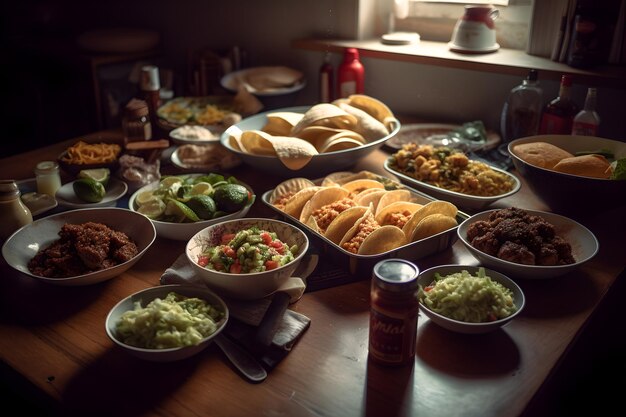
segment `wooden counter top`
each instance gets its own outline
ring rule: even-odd
[[[119,351],[107,337],[103,326],[108,311],[122,298],[141,289],[159,284],[160,275],[183,252],[185,243],[158,238],[145,256],[129,271],[110,281],[87,287],[64,287],[47,285],[17,273],[0,261],[0,359],[11,372],[22,377],[60,409],[80,415],[151,416],[391,416],[395,415],[436,416],[521,416],[573,343],[624,268],[622,234],[614,231],[626,229],[626,219],[621,210],[606,213],[592,213],[579,221],[592,230],[600,242],[599,255],[575,272],[554,280],[517,280],[526,295],[526,307],[520,316],[500,331],[484,335],[460,335],[443,330],[420,314],[416,357],[413,366],[394,369],[373,364],[367,360],[369,313],[369,279],[308,293],[290,308],[311,318],[311,325],[289,355],[259,384],[247,383],[214,345],[190,360],[164,364],[144,362]],[[54,158],[75,139],[1,160],[0,178],[29,179],[37,162]],[[459,241],[450,249],[417,262],[421,269],[444,263],[478,264]],[[258,196],[281,181],[243,166],[230,172],[253,187]],[[493,205],[497,208],[513,206],[547,211],[546,206],[534,196],[522,179],[523,187],[518,193]],[[367,169],[384,174],[382,163],[388,154],[380,149],[356,165],[355,170]],[[257,200],[249,216],[271,216],[272,212]],[[87,140],[119,140],[117,132],[98,132]]]

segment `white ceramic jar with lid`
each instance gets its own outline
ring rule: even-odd
[[[46,194],[54,197],[57,191],[62,186],[59,170],[59,165],[53,161],[43,161],[38,163],[35,170],[37,190],[38,193],[42,194]]]
[[[0,241],[4,242],[10,236],[17,230],[23,226],[33,222],[31,211],[25,206],[20,197],[21,193],[15,181],[11,180],[0,180],[0,217],[2,220],[0,223]]]

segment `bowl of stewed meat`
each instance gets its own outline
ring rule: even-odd
[[[141,214],[122,208],[93,208],[73,210],[52,215],[35,221],[21,228],[8,238],[2,248],[3,257],[12,268],[21,273],[52,284],[69,286],[93,284],[116,277],[130,268],[142,257],[155,240],[156,231],[151,221]]]
[[[459,237],[473,256],[485,266],[513,277],[535,279],[553,278],[567,274],[593,258],[599,250],[598,240],[590,230],[581,224],[569,218],[552,213],[511,207],[509,208],[484,211],[469,218],[460,224],[457,232]]]

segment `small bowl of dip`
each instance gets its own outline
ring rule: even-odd
[[[204,126],[194,125],[184,125],[170,131],[169,135],[173,142],[180,145],[187,144],[202,144],[218,142],[221,134],[223,130],[213,130]]]

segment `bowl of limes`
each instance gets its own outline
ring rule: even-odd
[[[255,199],[254,193],[250,186],[238,180],[234,176],[226,177],[217,173],[192,173],[192,174],[164,176],[160,180],[140,188],[129,198],[129,208],[150,218],[155,226],[159,237],[177,240],[188,240],[199,231],[210,225],[223,221],[244,217],[249,210]]]

